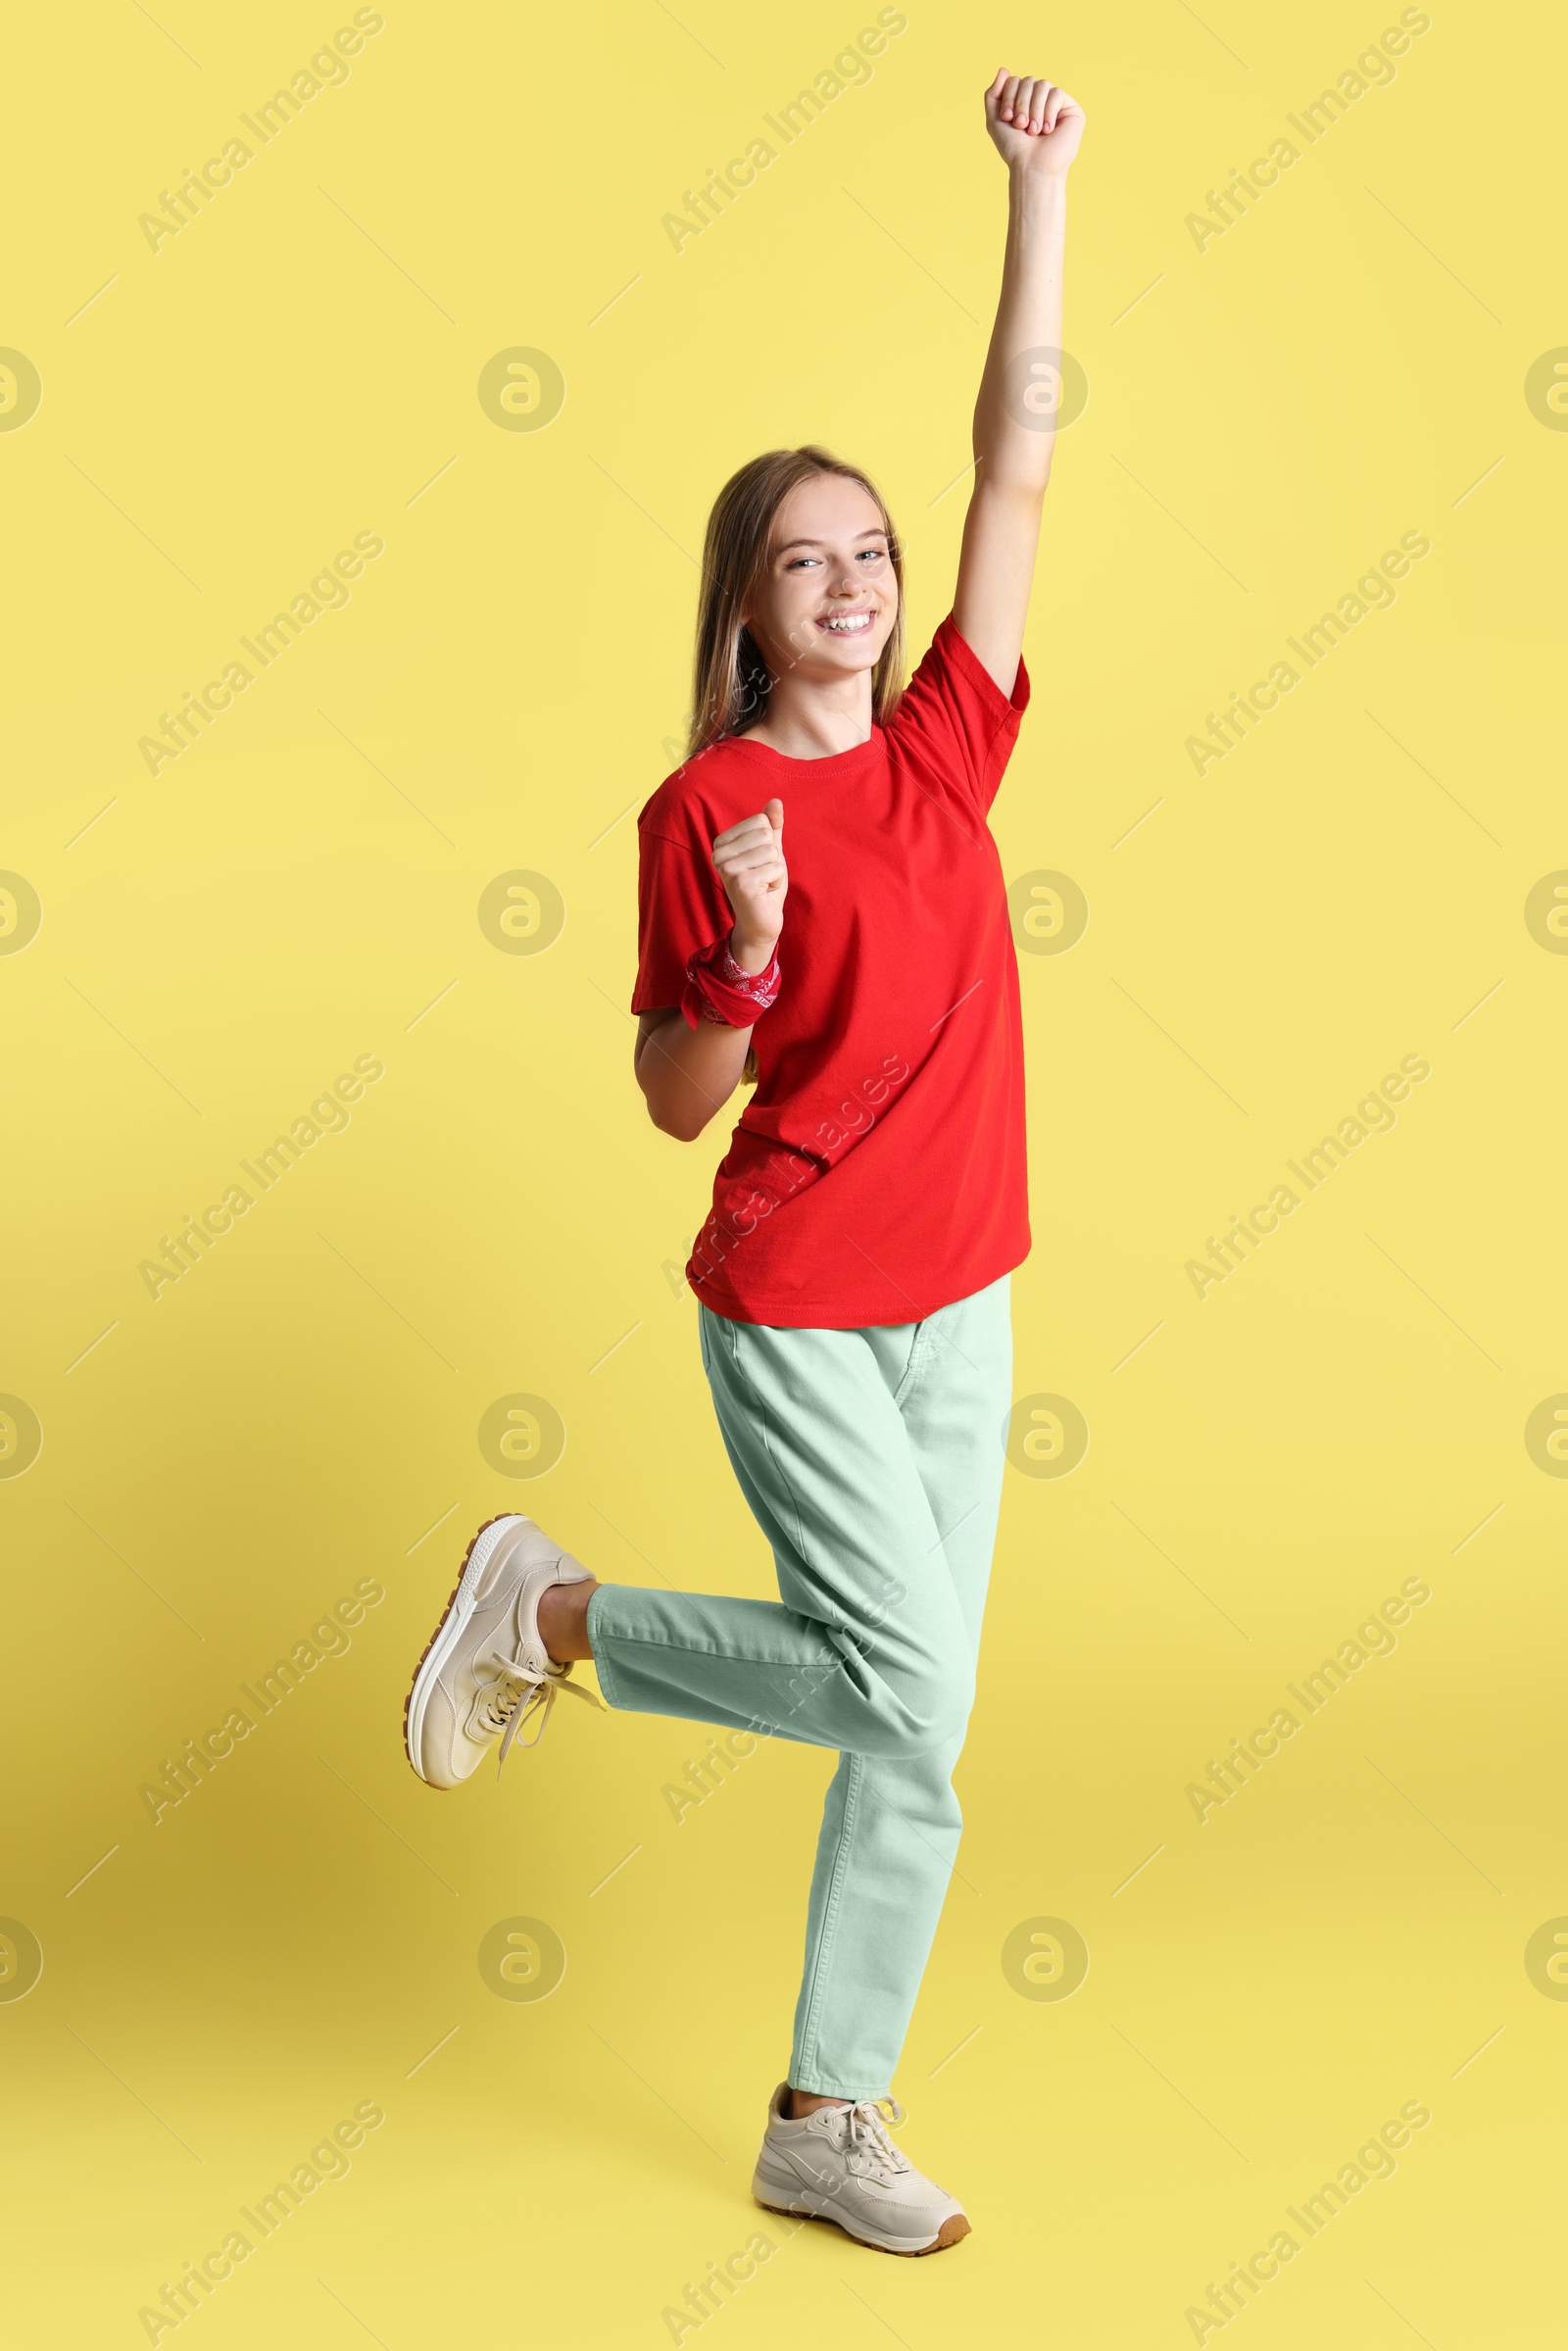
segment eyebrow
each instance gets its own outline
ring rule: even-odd
[[[826,542],[808,538],[800,538],[786,543],[773,551],[778,555],[798,548],[816,548],[826,546]],[[883,526],[874,526],[857,535],[857,541],[873,537],[887,538],[889,534]]]

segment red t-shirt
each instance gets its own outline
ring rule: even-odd
[[[685,1270],[698,1298],[738,1322],[843,1329],[918,1321],[1011,1271],[1029,1254],[1022,1039],[1017,970],[1000,857],[986,820],[1030,696],[1022,661],[1010,701],[947,617],[888,723],[853,751],[798,759],[742,736],[726,738],[667,777],[640,813],[640,946],[633,1012],[680,1004],[688,957],[730,930],[734,914],[711,861],[711,839],[776,796],[783,802],[788,891],[779,947],[781,993],[752,1031],[760,1072],[716,1175],[712,1206]]]

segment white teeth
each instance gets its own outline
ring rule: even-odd
[[[870,625],[871,615],[868,612],[857,614],[829,618],[822,624],[838,633],[857,633]]]

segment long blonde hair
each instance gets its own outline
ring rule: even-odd
[[[772,682],[761,654],[741,616],[764,575],[774,520],[783,502],[797,486],[827,472],[858,482],[873,501],[886,533],[899,599],[894,624],[872,675],[873,720],[885,725],[901,693],[904,651],[903,553],[888,509],[873,481],[860,469],[815,445],[767,452],[745,465],[725,483],[712,508],[706,531],[697,630],[689,759],[727,737],[743,733],[764,716]]]

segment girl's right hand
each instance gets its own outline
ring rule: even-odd
[[[788,878],[782,848],[784,814],[781,799],[770,799],[763,811],[744,819],[712,839],[712,858],[736,917],[730,952],[747,969],[762,970],[767,966],[781,932]]]

